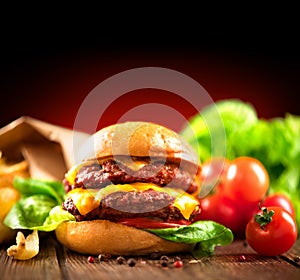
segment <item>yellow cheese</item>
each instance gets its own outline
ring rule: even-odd
[[[110,185],[104,188],[99,190],[91,189],[84,189],[78,188],[71,191],[68,194],[72,199],[78,210],[80,214],[85,215],[99,206],[102,199],[106,196],[113,193],[118,192],[145,191],[151,189],[159,192],[163,192],[175,197],[174,206],[180,210],[184,218],[188,220],[195,209],[199,205],[199,201],[194,197],[188,194],[182,190],[169,188],[168,187],[162,188],[150,183],[135,183],[131,184]]]
[[[134,171],[137,171],[143,167],[147,164],[149,164],[145,161],[133,159],[130,157],[118,156],[116,159],[117,162],[119,162]]]
[[[73,166],[65,175],[66,180],[72,185],[76,184],[75,183],[75,179],[78,172],[81,167],[85,165],[83,164],[78,164],[80,165]]]
[[[86,189],[78,188],[71,190],[68,194],[68,196],[72,198],[73,201],[81,215],[85,215],[92,211],[100,206],[100,202],[101,201],[96,198],[96,194],[98,191]]]
[[[174,202],[174,206],[178,208],[181,212],[184,218],[188,220],[195,209],[199,204],[199,201],[195,198],[192,196],[188,194],[178,194]]]

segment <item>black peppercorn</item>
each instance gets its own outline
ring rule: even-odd
[[[118,256],[120,257],[116,257],[118,258],[116,259],[118,264],[122,264],[125,263],[125,258],[121,256]]]
[[[103,254],[99,254],[98,256],[98,260],[101,261],[106,261],[106,256]]]
[[[127,264],[131,267],[135,266],[136,265],[136,261],[132,258],[130,258],[129,260],[128,258]]]
[[[161,266],[166,267],[168,266],[168,261],[164,260],[161,261]]]

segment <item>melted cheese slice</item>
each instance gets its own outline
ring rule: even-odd
[[[162,188],[150,183],[134,183],[132,184],[128,184],[110,185],[104,188],[99,190],[91,189],[85,189],[77,188],[70,191],[67,195],[71,197],[78,210],[80,214],[85,215],[91,211],[99,207],[102,199],[108,195],[117,192],[145,191],[150,189],[159,192],[163,192],[175,197],[174,206],[179,209],[182,214],[184,218],[188,220],[195,209],[199,205],[199,201],[194,197],[188,194],[182,190],[169,188],[167,187]]]
[[[132,170],[135,171],[137,171],[149,163],[145,162],[147,161],[138,160],[134,160],[130,157],[126,157],[118,156],[116,159],[116,161],[126,166]]]
[[[85,215],[92,211],[100,206],[100,201],[96,197],[98,191],[97,190],[89,189],[76,188],[68,192],[67,196],[72,198],[73,202],[81,215]]]
[[[75,183],[75,179],[77,174],[81,167],[82,167],[86,164],[81,164],[74,166],[71,168],[69,170],[65,175],[66,180],[72,185],[76,184]]]

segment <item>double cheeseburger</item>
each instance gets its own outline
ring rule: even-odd
[[[199,217],[200,207],[197,197],[200,191],[200,176],[201,168],[197,155],[187,143],[175,132],[167,128],[157,124],[145,122],[126,122],[116,124],[102,129],[94,134],[89,142],[92,146],[91,152],[87,152],[81,162],[69,170],[65,176],[64,183],[67,194],[62,206],[67,211],[75,217],[75,221],[62,222],[55,231],[58,241],[71,250],[85,254],[138,255],[143,255],[155,252],[164,253],[171,253],[189,251],[193,249],[194,244],[184,244],[166,240],[146,230],[179,227],[192,224]]]

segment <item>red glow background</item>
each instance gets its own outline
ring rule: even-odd
[[[300,61],[296,45],[293,50],[281,47],[275,48],[268,40],[264,45],[256,46],[245,44],[237,47],[232,44],[204,44],[200,42],[188,44],[175,42],[160,44],[129,44],[111,43],[106,45],[101,43],[76,46],[72,42],[59,47],[49,44],[36,45],[32,43],[19,47],[8,45],[1,53],[1,77],[0,90],[1,98],[0,123],[1,127],[21,116],[26,115],[48,122],[62,126],[72,128],[78,110],[82,102],[92,89],[104,80],[123,71],[139,67],[163,67],[178,71],[191,77],[203,86],[214,101],[230,98],[237,98],[251,103],[257,110],[259,117],[266,118],[283,117],[287,112],[300,115],[300,107],[297,101],[300,88],[298,82]],[[140,92],[132,92],[113,102],[103,115],[99,124],[99,128],[114,123],[127,111],[136,106],[150,102],[161,102],[179,111],[187,118],[192,117],[197,111],[189,104],[184,104],[183,100],[171,98],[169,93],[146,89],[144,94]],[[181,129],[179,123],[177,129]]]

